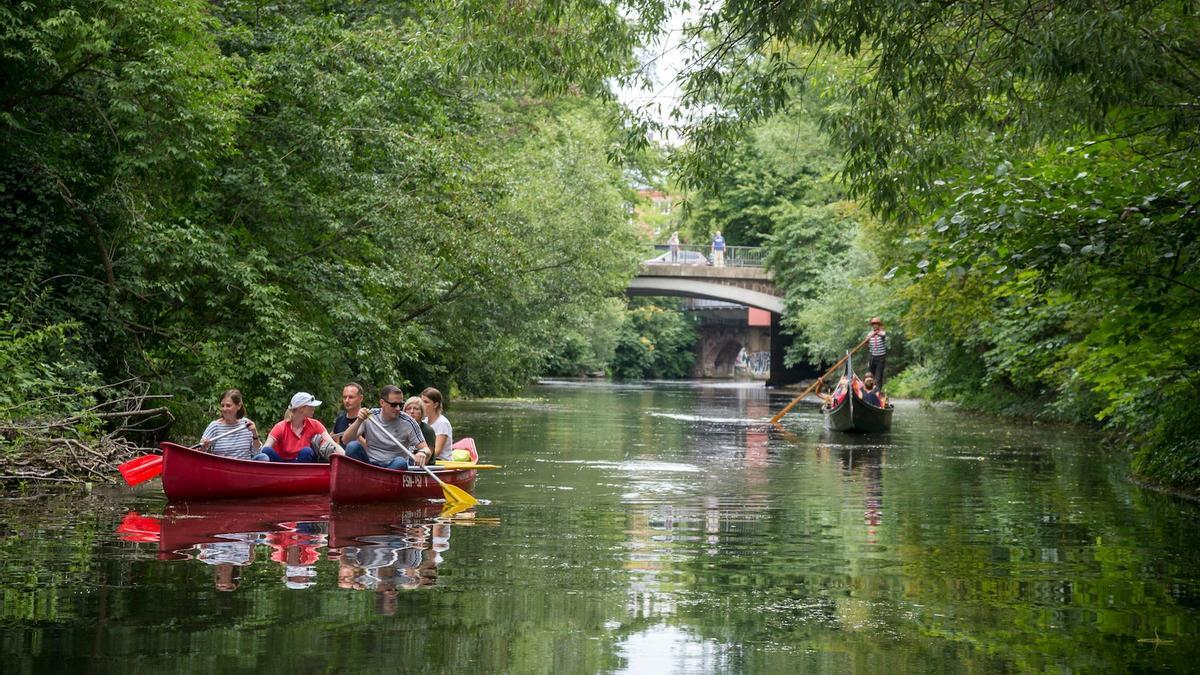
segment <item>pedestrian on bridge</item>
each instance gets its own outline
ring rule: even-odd
[[[715,267],[724,267],[725,241],[720,231],[717,231],[713,237],[711,250],[712,264]]]

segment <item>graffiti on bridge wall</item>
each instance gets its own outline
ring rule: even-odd
[[[761,377],[769,376],[770,372],[770,351],[761,351],[759,352],[753,352],[749,354],[749,370],[753,375]]]
[[[739,352],[735,362],[735,371],[741,371],[755,377],[764,378],[770,376],[770,351],[747,352],[743,347]]]

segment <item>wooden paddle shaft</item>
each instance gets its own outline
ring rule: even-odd
[[[869,339],[869,335],[848,353],[825,373],[815,381],[812,385],[799,395],[792,400],[787,406],[769,420],[771,424],[776,424],[801,400],[810,394],[824,379],[841,366],[842,366],[847,359],[866,344]]]
[[[367,418],[378,429],[390,440],[408,455],[411,460],[416,463],[416,458],[414,454],[388,431],[386,428],[375,419],[374,414]],[[419,465],[445,489],[448,485],[443,481],[426,465]]]
[[[248,427],[248,421],[243,426],[235,426],[235,428],[215,436],[210,439],[202,439],[201,443],[192,446],[193,449],[197,449],[203,446],[203,441],[208,440],[214,442]]]
[[[448,505],[468,506],[477,504],[478,500],[462,489],[456,486],[449,485],[436,475],[429,466],[421,464],[421,468],[441,486]],[[415,455],[392,435],[372,414],[368,419],[389,439],[406,453],[415,462]]]

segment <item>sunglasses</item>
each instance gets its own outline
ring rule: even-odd
[[[404,402],[402,401],[397,402],[389,401],[384,401],[383,403],[394,408],[403,408]]]

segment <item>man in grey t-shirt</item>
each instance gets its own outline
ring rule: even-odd
[[[347,456],[391,469],[406,469],[411,459],[401,446],[413,453],[417,465],[422,466],[427,463],[432,453],[425,442],[419,426],[408,416],[403,413],[404,396],[399,387],[388,385],[381,389],[379,409],[362,408],[354,422],[343,433]],[[388,433],[383,433],[376,424],[385,428]]]

